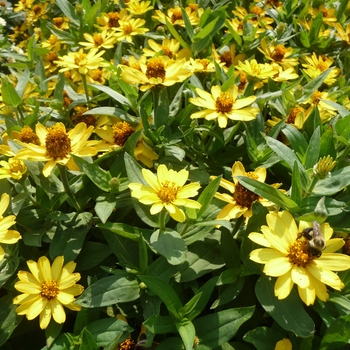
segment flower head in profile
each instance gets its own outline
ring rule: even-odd
[[[10,196],[6,193],[2,193],[0,200],[0,243],[8,244],[12,244],[17,243],[18,240],[22,238],[19,232],[15,230],[8,229],[15,224],[15,219],[16,219],[15,215],[10,215],[5,217],[3,216],[10,203]],[[4,260],[5,254],[4,249],[0,245],[0,261]]]
[[[231,182],[225,179],[221,179],[220,186],[229,191],[232,194],[216,192],[215,197],[227,203],[228,203],[219,213],[217,217],[218,220],[227,220],[236,219],[242,216],[242,215],[247,218],[252,216],[252,206],[253,202],[258,201],[263,205],[267,207],[273,207],[273,204],[269,201],[252,192],[239,183],[238,179],[234,178],[237,176],[246,176],[261,182],[265,182],[266,176],[266,169],[261,167],[252,172],[246,172],[242,163],[237,160],[232,167],[232,175],[234,182]],[[279,184],[274,184],[273,187],[279,187]],[[210,178],[213,179],[217,177],[213,176]]]
[[[16,180],[20,180],[25,173],[27,172],[27,168],[23,161],[15,158],[9,158],[8,161],[0,161],[0,167],[1,165],[0,172],[0,179],[8,178],[12,178]]]
[[[27,319],[31,320],[39,316],[40,328],[45,329],[49,325],[52,316],[54,321],[60,324],[65,322],[66,316],[63,306],[75,311],[79,311],[81,306],[73,304],[76,296],[80,295],[83,291],[83,287],[77,283],[81,277],[79,273],[73,273],[77,263],[71,261],[64,265],[64,256],[58,256],[51,265],[47,257],[44,256],[39,258],[38,262],[31,260],[27,261],[27,265],[30,271],[19,271],[18,274],[19,281],[15,283],[15,288],[22,293],[13,299],[13,304],[19,305],[16,310],[17,315],[26,315]]]
[[[80,157],[84,157],[96,155],[97,151],[93,146],[100,142],[98,141],[88,141],[93,129],[93,126],[87,127],[85,123],[79,123],[74,128],[67,132],[64,124],[59,122],[51,127],[47,128],[41,124],[36,124],[36,134],[40,140],[40,144],[18,142],[25,147],[19,151],[16,157],[19,159],[46,162],[43,171],[44,176],[48,177],[51,173],[56,165],[59,164],[67,167],[71,170],[79,170],[79,169],[73,160],[71,154],[76,155]]]
[[[268,276],[277,277],[274,289],[275,296],[279,299],[284,299],[289,295],[294,285],[297,285],[299,296],[306,305],[314,304],[316,297],[325,302],[329,297],[326,286],[327,285],[337,290],[341,290],[344,286],[338,275],[332,271],[342,271],[350,268],[350,257],[340,253],[335,253],[345,244],[342,238],[332,238],[333,230],[328,223],[321,224],[320,226],[326,245],[321,254],[314,254],[310,249],[309,242],[311,241],[302,234],[304,230],[313,230],[312,223],[301,221],[298,227],[292,215],[286,211],[280,212],[272,212],[266,215],[267,225],[261,227],[261,233],[254,232],[250,233],[248,237],[256,243],[265,247],[253,250],[250,255],[250,259],[258,263],[265,265],[263,272]]]
[[[154,7],[149,5],[151,5],[151,1],[144,1],[134,0],[127,3],[126,4],[126,8],[128,12],[134,15],[140,15],[144,14],[148,11],[152,10],[153,8]]]
[[[164,164],[160,164],[157,170],[157,175],[146,169],[142,169],[142,174],[148,186],[138,183],[130,183],[129,187],[132,191],[131,196],[138,199],[142,203],[148,205],[152,205],[150,212],[153,215],[157,214],[164,209],[167,210],[171,217],[178,222],[184,222],[186,218],[184,211],[180,207],[184,207],[196,209],[200,208],[201,204],[194,200],[188,199],[197,195],[200,187],[200,183],[192,183],[185,185],[188,179],[189,173],[187,170],[183,169],[178,172],[171,169],[169,170]]]
[[[260,109],[253,107],[247,107],[250,105],[256,100],[256,96],[252,96],[238,100],[238,87],[235,84],[226,91],[222,91],[221,86],[212,86],[211,93],[209,93],[196,87],[196,93],[200,96],[196,98],[190,98],[189,102],[197,106],[205,108],[205,109],[191,115],[191,119],[204,118],[208,120],[212,120],[217,119],[220,127],[225,128],[229,119],[237,121],[249,121],[255,119]]]

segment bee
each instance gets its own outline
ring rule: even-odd
[[[322,255],[322,251],[326,248],[326,244],[321,228],[320,224],[317,221],[313,221],[312,224],[313,226],[309,228],[304,229],[302,232],[302,236],[306,238],[309,242],[308,243],[308,253],[310,257],[319,257]]]

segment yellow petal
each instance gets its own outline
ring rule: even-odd
[[[317,259],[313,260],[315,265],[320,267],[321,268],[330,270],[335,271],[344,271],[350,269],[350,256],[344,254],[336,253],[323,253],[321,257]]]
[[[31,305],[28,310],[26,314],[27,319],[30,320],[31,320],[37,317],[44,309],[47,303],[47,299],[45,298],[39,298],[33,303]]]
[[[303,288],[302,289],[299,285],[298,288],[298,292],[301,299],[307,306],[314,304],[316,296],[316,292],[314,287],[311,284],[310,286]]]
[[[32,283],[19,281],[15,283],[15,288],[19,291],[23,293],[30,294],[39,294],[41,291],[40,285],[30,284]]]
[[[268,263],[271,259],[276,259],[285,257],[282,253],[274,249],[268,248],[260,248],[253,250],[250,254],[250,259],[258,263],[264,264]]]
[[[27,261],[27,265],[30,271],[35,278],[39,283],[40,285],[43,281],[44,282],[43,278],[36,262],[32,260],[28,260],[30,261]]]
[[[158,191],[160,187],[158,180],[156,175],[151,172],[150,170],[146,169],[142,169],[142,174],[145,180],[151,187],[154,191]]]
[[[49,304],[48,303],[40,314],[39,323],[41,329],[46,329],[50,322],[51,318],[51,308]]]
[[[64,261],[64,257],[62,256],[57,256],[54,261],[51,268],[51,272],[52,278],[54,281],[58,281],[59,278],[61,274]]]
[[[60,324],[65,322],[66,318],[66,315],[62,305],[56,299],[52,299],[50,302],[51,312],[53,317],[56,322]]]
[[[253,241],[253,242],[268,248],[272,246],[271,245],[266,239],[263,234],[255,232],[251,232],[248,236],[249,239]]]
[[[176,221],[180,222],[184,222],[186,219],[185,213],[180,209],[178,207],[174,206],[174,210],[175,209],[173,212],[169,212],[169,209],[168,211],[171,217]]]
[[[51,268],[50,262],[46,256],[43,256],[38,259],[38,267],[45,282],[49,282],[52,281]]]
[[[301,288],[305,288],[309,286],[310,284],[310,282],[309,277],[304,268],[296,265],[294,265],[291,272],[291,276],[294,283],[296,284]]]
[[[326,253],[333,253],[337,251],[342,248],[345,243],[344,239],[342,238],[335,238],[327,241],[326,242],[326,247],[324,251],[323,250],[323,254]]]
[[[276,277],[283,275],[290,271],[292,267],[292,265],[287,257],[284,256],[272,259],[266,263],[263,271],[266,275]],[[278,255],[279,251],[274,251],[278,253],[275,255]],[[264,249],[268,249],[270,248],[266,248]]]
[[[282,238],[277,232],[272,230],[271,228],[266,226],[261,226],[261,230],[267,240],[270,242],[271,246],[283,253],[285,255],[287,255],[289,250],[289,244],[284,240]]]
[[[274,293],[276,297],[281,300],[286,298],[290,293],[294,284],[291,277],[291,273],[289,270],[289,272],[285,274],[278,277],[275,284],[274,289]]]
[[[0,219],[6,210],[10,202],[10,197],[7,193],[3,193],[1,196],[0,203]]]
[[[310,264],[306,267],[306,268],[309,273],[314,277],[323,283],[328,285],[337,290],[341,290],[344,286],[343,282],[340,279],[338,275],[331,271],[326,269],[319,266],[314,263]]]
[[[321,300],[325,302],[329,297],[329,293],[328,295],[327,289],[324,283],[320,282],[319,280],[315,278],[310,274],[309,275],[310,280],[314,287],[316,292],[316,296]]]

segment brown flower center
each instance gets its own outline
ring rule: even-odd
[[[51,300],[55,298],[58,295],[59,291],[59,284],[55,281],[49,281],[51,282],[46,282],[42,283],[41,287],[41,291],[40,293],[41,297],[45,298],[50,301]]]
[[[57,124],[52,127],[48,129],[48,133],[46,137],[46,149],[47,155],[51,157],[55,160],[65,158],[71,150],[71,141],[65,131],[63,126],[61,124]]]
[[[98,46],[102,45],[104,41],[102,35],[98,33],[96,33],[93,35],[93,39],[96,46]]]
[[[198,8],[200,6],[197,4],[190,4],[187,6],[191,9],[191,13],[195,12]]]
[[[310,262],[316,258],[315,256],[309,254],[308,249],[308,240],[304,239],[305,238],[300,238],[295,241],[289,248],[289,252],[287,256],[292,264],[294,264],[298,266],[306,267]]]
[[[123,121],[124,122],[119,122],[115,124],[112,126],[114,137],[114,141],[116,145],[123,146],[129,137],[130,136],[134,133],[134,130],[127,122]]]
[[[74,59],[74,63],[77,65],[82,66],[86,65],[87,61],[86,59],[87,55],[83,53],[77,52],[76,54],[75,52]]]
[[[256,194],[252,192],[239,183],[235,185],[235,190],[233,194],[233,196],[237,204],[242,207],[250,208],[253,202],[259,199],[259,195]],[[249,172],[248,171],[247,176],[254,179],[257,179],[257,176],[252,173],[253,172]]]
[[[42,9],[41,6],[37,5],[34,5],[32,9],[35,14],[38,15],[40,14]]]
[[[179,186],[176,186],[174,182],[170,183],[169,181],[165,181],[167,182],[162,183],[162,187],[160,189],[157,194],[159,198],[162,202],[169,203],[171,203],[176,199],[179,188]]]
[[[208,59],[201,59],[200,58],[199,63],[202,64],[203,68],[203,70],[206,70],[210,62]]]
[[[127,35],[133,32],[133,28],[131,24],[127,23],[128,24],[124,24],[123,27],[123,32],[126,36]]]
[[[254,14],[258,16],[261,16],[259,15],[263,12],[261,8],[257,6],[253,6],[250,11],[250,13]]]
[[[92,126],[96,126],[96,120],[94,116],[92,115],[85,115],[79,114],[75,116],[72,116],[72,118],[74,125],[76,125],[80,123],[80,122],[84,122],[87,126],[88,127],[92,125]]]
[[[303,112],[303,108],[299,107],[296,107],[291,109],[288,117],[286,121],[286,123],[290,124],[294,124],[296,118],[299,113]]]
[[[230,52],[231,51],[227,51],[223,53],[220,57],[220,62],[225,63],[225,65],[227,68],[231,67],[232,63],[232,56]]]
[[[328,66],[325,62],[321,61],[323,62],[319,62],[316,66],[316,68],[320,69],[322,72],[326,70],[328,67]]]
[[[314,104],[318,104],[319,103],[321,98],[322,98],[322,93],[318,91],[317,91],[313,93],[312,96],[313,102]]]
[[[129,339],[125,339],[122,343],[119,344],[118,350],[133,350],[135,349],[135,345],[134,341]]]
[[[171,19],[172,23],[174,23],[178,20],[182,20],[182,12],[180,8],[176,8],[178,9],[174,9],[172,14]]]
[[[216,108],[217,112],[223,113],[227,113],[231,111],[232,109],[234,100],[232,95],[226,92],[222,92],[218,98],[216,100]]]
[[[53,22],[54,26],[55,26],[60,29],[61,29],[61,28],[64,23],[63,18],[61,17],[55,17],[57,18],[53,18]]]
[[[28,143],[32,143],[38,145],[40,145],[40,140],[39,138],[33,131],[29,126],[24,126],[22,130],[19,135],[19,138],[18,138],[21,142]]]
[[[174,54],[173,53],[170,49],[171,48],[165,47],[167,46],[162,46],[163,55],[169,57],[169,58],[173,58]]]
[[[52,51],[53,52],[49,52],[46,56],[47,60],[51,63],[53,63],[53,61],[58,59],[58,57],[56,53]]]
[[[243,72],[240,72],[240,84],[238,85],[238,89],[239,91],[243,91],[247,83],[247,74]]]
[[[162,81],[164,81],[166,74],[166,72],[163,60],[161,57],[154,57],[156,58],[152,58],[148,61],[147,66],[146,75],[148,79],[155,78],[161,78]]]
[[[119,13],[117,12],[109,12],[108,15],[109,19],[108,22],[108,26],[111,28],[119,27]]]
[[[285,45],[277,45],[275,48],[275,50],[271,56],[274,61],[278,62],[282,61],[287,50],[284,46]]]

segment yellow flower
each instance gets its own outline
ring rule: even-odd
[[[72,260],[63,266],[64,260],[64,256],[57,256],[51,266],[47,257],[44,256],[39,258],[38,262],[31,260],[27,261],[27,265],[30,271],[19,271],[18,274],[19,281],[15,283],[14,287],[23,294],[16,296],[13,300],[13,304],[19,305],[16,310],[17,315],[26,315],[28,320],[32,320],[40,315],[40,328],[45,329],[49,325],[52,316],[54,321],[60,324],[65,322],[66,316],[63,306],[75,311],[80,311],[80,306],[73,304],[75,297],[83,292],[83,287],[75,283],[81,279],[80,273],[72,273],[77,265]]]
[[[126,21],[130,20],[132,16],[128,14],[126,9],[123,9],[119,12],[115,11],[113,12],[103,13],[99,15],[96,19],[97,24],[96,27],[97,27],[101,30],[107,29],[113,31],[120,26],[119,21],[119,20]]]
[[[321,92],[317,90],[316,90],[309,99],[304,102],[311,104],[306,112],[307,117],[309,116],[313,109],[317,106],[320,114],[321,121],[324,123],[337,114],[337,112],[336,108],[331,106],[332,105],[327,104],[327,100],[330,101],[335,102],[334,99],[333,99],[329,97],[327,92]]]
[[[266,17],[266,10],[258,6],[253,5],[250,9],[249,14],[248,12],[245,8],[240,6],[236,6],[232,13],[236,15],[240,20],[244,20],[246,16],[251,15],[255,15],[255,16],[248,18],[248,22],[252,23],[255,26],[259,27],[261,26],[259,22],[259,21],[264,24],[263,28],[262,28],[264,32],[267,28],[268,29],[272,30],[273,29],[271,25],[269,24],[275,23],[273,19],[269,17]]]
[[[292,345],[289,339],[285,338],[277,342],[275,347],[274,350],[292,350]]]
[[[131,196],[136,198],[142,203],[148,205],[152,205],[150,212],[153,215],[157,214],[165,208],[173,219],[179,222],[184,222],[186,218],[184,211],[178,207],[184,207],[196,209],[200,208],[201,204],[194,200],[188,199],[188,198],[196,196],[200,187],[200,183],[192,183],[185,185],[188,178],[189,173],[187,170],[183,169],[178,172],[171,169],[169,171],[164,164],[160,164],[157,170],[157,175],[153,174],[150,170],[142,169],[142,174],[149,187],[139,183],[130,183],[129,187],[132,191]]]
[[[335,23],[334,26],[336,29],[335,35],[340,39],[346,43],[350,45],[350,23],[349,23],[345,26],[345,30],[343,27],[340,23]]]
[[[306,68],[308,68],[303,70],[304,73],[308,75],[311,79],[315,79],[317,77],[323,72],[329,68],[334,63],[334,59],[325,55],[317,56],[315,52],[313,52],[312,56],[303,56],[303,60],[307,62],[301,65]],[[340,68],[333,67],[324,81],[324,83],[328,85],[332,85],[336,81],[336,77],[340,74]]]
[[[185,27],[185,24],[182,15],[182,11],[180,7],[176,6],[176,7],[168,9],[166,14],[161,10],[156,10],[154,15],[152,17],[153,20],[156,20],[163,24],[166,24],[166,19],[173,25],[178,25],[184,27]],[[190,22],[192,26],[195,26],[199,24],[200,15],[205,11],[202,9],[193,9],[193,8],[189,6],[185,8],[185,10],[188,16]]]
[[[306,115],[304,108],[303,108],[299,106],[295,106],[295,107],[290,108],[289,114],[285,117],[285,122],[292,125],[298,129],[301,130],[306,119]],[[282,120],[281,118],[274,117],[270,117],[272,118],[266,121],[266,125],[269,127],[273,127],[274,126]]]
[[[322,16],[323,22],[329,25],[334,25],[335,22],[337,22],[336,15],[336,9],[334,8],[330,9],[324,6],[326,5],[322,4],[318,9],[311,7],[309,8],[309,12],[313,18],[317,16],[320,13],[322,13]]]
[[[23,161],[19,160],[15,158],[11,158],[7,161],[0,161],[0,166],[1,164],[2,168],[0,168],[0,179],[9,178],[13,178],[13,179],[17,180],[21,179],[23,175],[27,172],[27,168]]]
[[[127,11],[134,15],[141,15],[153,9],[155,7],[151,6],[150,7],[151,1],[141,1],[135,0],[127,3],[126,2],[127,10]]]
[[[191,49],[185,48],[180,50],[180,43],[175,39],[164,38],[161,44],[159,44],[152,39],[148,39],[148,44],[149,48],[143,48],[144,55],[147,57],[152,57],[161,52],[165,56],[169,57],[171,59],[177,59],[184,58],[189,59],[191,55]]]
[[[229,191],[231,194],[216,192],[215,197],[227,203],[228,203],[219,213],[217,217],[218,220],[227,220],[236,219],[242,216],[242,215],[247,218],[252,216],[252,205],[254,201],[258,201],[265,206],[273,206],[273,204],[256,194],[247,189],[239,183],[238,179],[234,178],[237,176],[246,176],[261,182],[265,182],[266,176],[266,169],[261,167],[252,172],[246,172],[242,163],[238,161],[232,165],[232,175],[234,182],[231,182],[225,179],[221,179],[220,186]],[[274,184],[273,186],[277,188],[280,184]],[[215,176],[211,176],[210,179],[215,179]]]
[[[44,176],[47,177],[51,174],[56,164],[59,164],[67,167],[71,170],[79,170],[79,169],[71,157],[70,153],[82,157],[93,156],[98,152],[93,146],[97,144],[100,141],[88,141],[93,129],[93,125],[87,128],[85,123],[79,123],[71,130],[67,132],[64,125],[60,122],[49,128],[47,128],[39,123],[36,126],[36,133],[41,143],[38,145],[31,143],[23,143],[19,141],[25,148],[19,150],[16,157],[20,159],[46,162],[43,171]]]
[[[265,247],[252,251],[250,255],[250,259],[258,263],[265,265],[263,272],[268,276],[277,277],[274,289],[275,295],[280,299],[286,298],[290,293],[295,283],[297,285],[299,296],[306,305],[310,305],[315,302],[316,296],[322,301],[326,301],[329,297],[326,286],[327,285],[337,290],[341,290],[344,286],[338,275],[332,271],[342,271],[350,268],[350,257],[346,255],[335,252],[341,248],[344,244],[344,240],[340,238],[331,239],[334,230],[326,222],[320,226],[323,233],[326,244],[326,246],[321,255],[311,254],[309,246],[309,240],[302,235],[303,231],[311,227],[311,223],[300,221],[298,228],[292,215],[286,211],[281,212],[274,212],[267,214],[266,218],[268,226],[261,226],[261,233],[254,232],[250,233],[248,237],[256,243]]]
[[[6,193],[2,193],[0,200],[0,243],[8,244],[12,244],[17,243],[18,240],[22,238],[19,232],[15,230],[9,230],[9,228],[15,224],[15,219],[16,219],[15,215],[10,215],[6,217],[2,216],[8,207],[10,202],[10,196]],[[5,258],[5,253],[2,247],[0,245],[0,262]]]
[[[197,106],[206,108],[203,110],[190,115],[192,119],[199,118],[204,118],[208,120],[218,119],[218,123],[221,128],[226,128],[228,119],[248,121],[254,119],[259,112],[258,108],[250,107],[246,107],[252,104],[257,98],[253,96],[241,99],[237,99],[238,93],[238,87],[235,84],[223,93],[220,86],[212,86],[211,90],[211,94],[196,87],[196,93],[200,96],[196,98],[190,98],[189,102]]]
[[[82,48],[76,52],[70,52],[66,55],[59,57],[59,60],[53,62],[62,67],[58,72],[63,72],[70,71],[73,69],[77,69],[79,73],[85,75],[91,70],[110,65],[109,63],[104,61],[105,60],[101,57],[105,51],[103,50],[99,52],[97,48],[91,49],[88,53],[84,53],[84,51]]]
[[[186,62],[186,67],[194,73],[208,73],[215,72],[216,70],[214,61],[212,59],[202,58],[198,58],[196,59],[190,58],[189,62]],[[216,63],[221,67],[224,67],[226,63],[220,61]]]
[[[232,44],[228,47],[226,46],[218,51],[215,48],[213,44],[212,50],[212,54],[215,60],[215,61],[220,62],[224,64],[223,69],[226,71],[233,65],[237,66],[239,61],[243,61],[245,58],[245,54],[236,54],[236,44]]]
[[[142,35],[148,32],[150,30],[147,28],[143,28],[141,27],[145,24],[145,20],[137,18],[138,19],[130,19],[126,21],[119,20],[119,27],[115,28],[115,37],[116,35],[118,41],[127,40],[125,41],[132,42],[132,37],[138,35]]]
[[[294,58],[290,57],[293,53],[293,48],[290,47],[288,48],[281,44],[275,45],[271,42],[267,43],[264,37],[258,48],[259,51],[263,53],[266,59],[270,61],[275,62],[280,65],[285,69],[298,65],[298,58]]]
[[[102,49],[100,48],[108,49],[113,48],[115,43],[117,42],[117,38],[115,36],[113,32],[108,32],[106,28],[100,33],[97,32],[92,35],[88,33],[84,33],[84,38],[88,41],[84,42],[79,42],[79,44],[86,47],[86,48],[93,49],[91,48]]]
[[[140,70],[123,65],[118,66],[122,69],[121,77],[124,81],[130,84],[141,84],[140,91],[146,91],[156,86],[171,86],[178,82],[181,82],[188,78],[192,73],[188,69],[184,69],[183,66],[185,62],[185,59],[173,61],[166,56],[159,56],[157,57],[153,57],[146,61],[146,57],[141,57],[139,62],[140,66]]]

